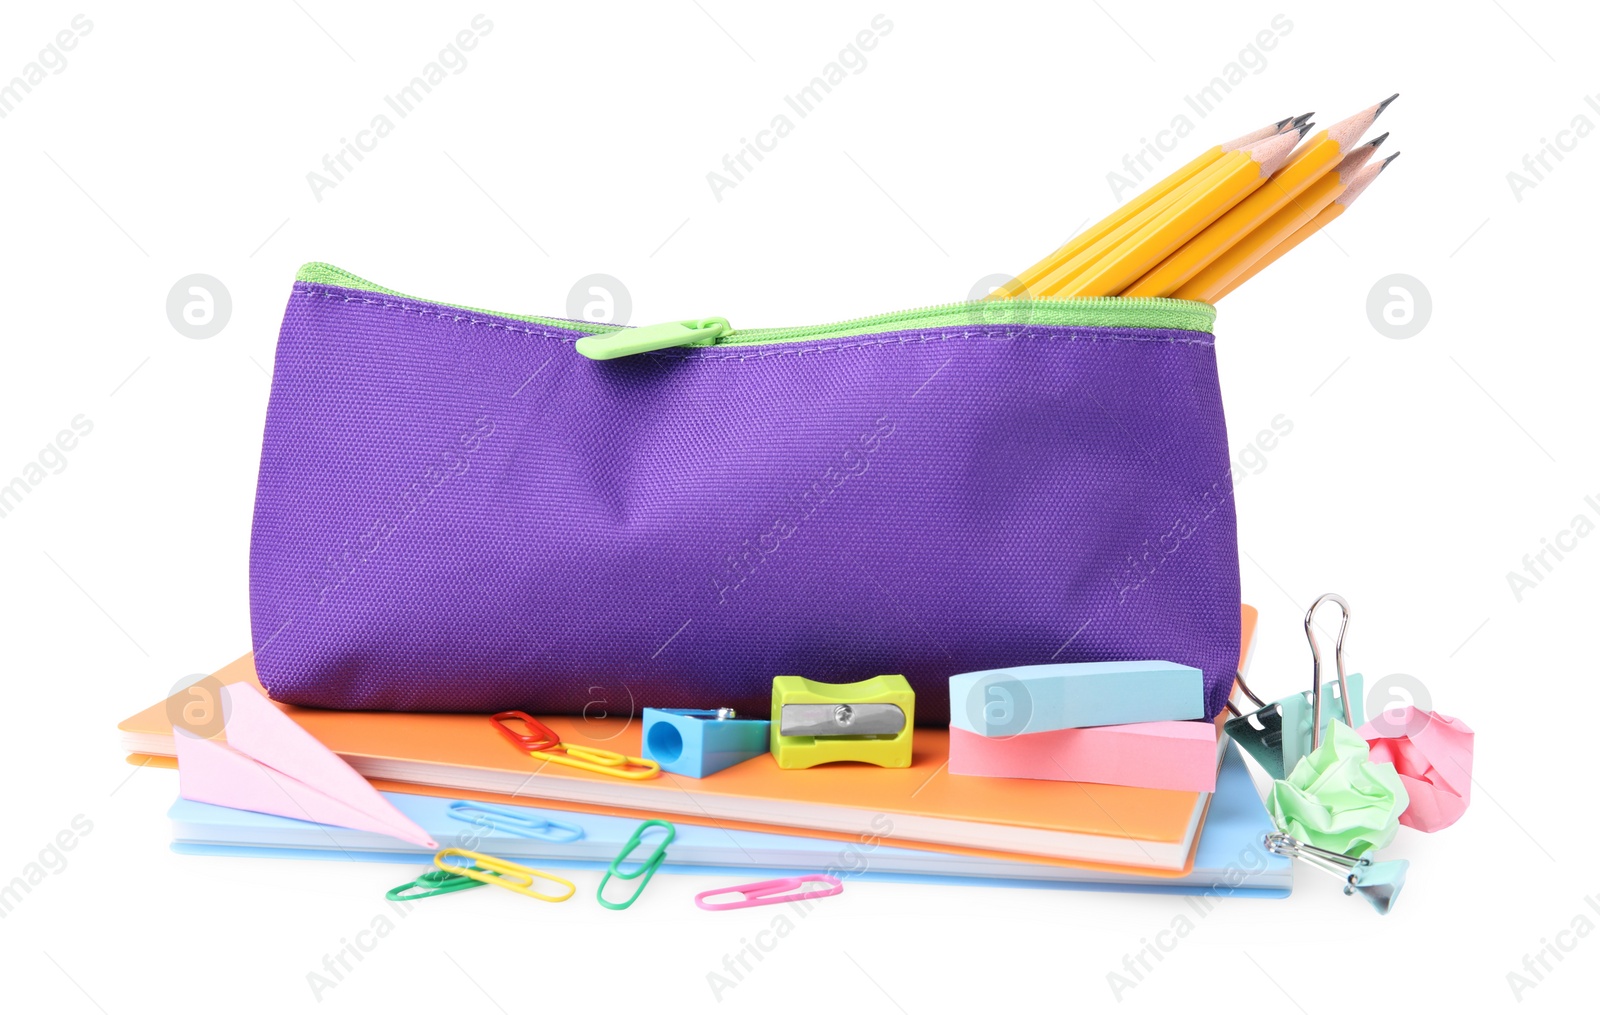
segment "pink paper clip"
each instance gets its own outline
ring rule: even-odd
[[[709,911],[734,910],[839,895],[844,888],[837,878],[826,875],[805,875],[797,877],[783,878],[702,892],[693,897],[697,907]],[[708,903],[705,899],[730,894],[742,895],[740,902]],[[807,892],[795,891],[808,883],[826,883],[829,887]]]

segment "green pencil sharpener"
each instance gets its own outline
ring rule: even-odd
[[[770,736],[771,752],[781,769],[801,769],[836,761],[857,761],[888,768],[906,768],[911,766],[915,694],[903,675],[881,675],[854,683],[838,684],[821,683],[796,676],[777,676],[773,682]]]

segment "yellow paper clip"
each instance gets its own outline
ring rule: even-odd
[[[486,884],[493,885],[546,902],[563,902],[575,893],[575,885],[564,879],[492,856],[458,848],[447,848],[434,855],[434,863],[441,870],[452,874],[463,875]],[[556,895],[543,894],[531,889],[536,879],[543,879],[566,887],[566,894]],[[470,861],[465,867],[446,862],[449,857],[459,857]]]
[[[660,775],[660,765],[654,761],[642,758],[629,756],[613,751],[562,742],[550,749],[530,751],[531,757],[613,777],[635,780],[654,778]]]
[[[518,749],[527,751],[531,757],[613,777],[640,780],[660,776],[660,765],[653,761],[608,750],[561,742],[556,734],[534,717],[519,711],[505,711],[491,717],[491,725]],[[521,732],[506,724],[513,720],[521,722],[528,732]]]

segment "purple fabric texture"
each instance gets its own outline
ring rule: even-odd
[[[574,352],[575,332],[368,292],[296,282],[281,330],[265,429],[251,547],[251,608],[256,669],[273,698],[302,705],[371,710],[632,714],[644,707],[733,707],[751,717],[768,714],[772,677],[789,673],[836,683],[901,672],[916,689],[919,724],[946,723],[950,674],[1051,661],[1169,659],[1204,670],[1208,715],[1222,709],[1238,662],[1240,593],[1230,462],[1211,335],[1180,331],[1022,326],[947,328],[760,346],[684,349],[595,363]]]

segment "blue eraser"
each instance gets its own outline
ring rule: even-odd
[[[730,710],[666,709],[644,708],[641,742],[641,756],[657,763],[665,771],[696,778],[701,778],[768,752],[770,748],[770,721],[766,719],[747,719],[734,716]]]
[[[984,736],[996,737],[1073,728],[1202,718],[1204,714],[1203,674],[1200,669],[1167,661],[1108,662],[1046,664],[971,672],[950,677],[950,725]]]

